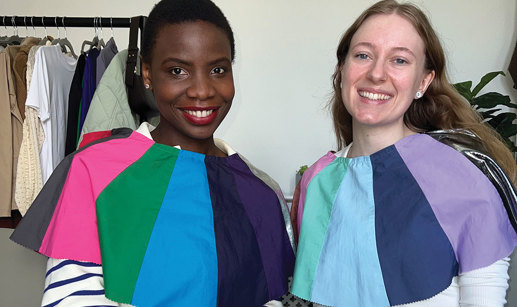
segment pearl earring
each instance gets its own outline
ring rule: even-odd
[[[416,93],[416,99],[419,99],[423,96],[422,92],[418,91]]]
[[[150,87],[150,85],[146,83],[145,85],[144,85],[146,89],[149,89]]]

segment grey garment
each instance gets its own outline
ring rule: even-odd
[[[114,39],[113,37],[108,40],[108,41],[105,47],[101,50],[99,55],[97,59],[96,74],[96,85],[97,87],[106,69],[109,65],[114,56],[118,53],[118,49]]]
[[[129,105],[125,83],[125,78],[126,64],[128,53],[127,48],[116,54],[109,65],[104,74],[105,76],[98,85],[95,92],[82,129],[79,144],[82,139],[83,135],[90,132],[110,130],[116,128],[127,127],[135,130],[138,126],[140,121],[137,115],[132,112]],[[151,91],[146,91],[146,98],[150,100],[155,100]],[[158,118],[152,118],[148,120],[152,124],[157,125],[159,121],[159,115]],[[139,66],[139,59],[137,59],[137,69]]]

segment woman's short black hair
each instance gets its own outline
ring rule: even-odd
[[[175,24],[192,21],[205,21],[213,24],[225,32],[229,40],[231,49],[231,59],[233,60],[235,56],[235,46],[233,32],[228,21],[220,9],[211,0],[162,0],[156,4],[150,13],[146,22],[143,34],[143,40],[141,48],[141,56],[145,62],[150,62],[150,57],[152,49],[155,45],[155,40],[158,33],[164,25]]]

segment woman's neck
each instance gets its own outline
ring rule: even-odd
[[[347,157],[351,158],[361,156],[368,156],[395,143],[405,137],[416,133],[405,126],[386,129],[386,127],[367,127],[354,125],[353,130],[353,143],[348,152]]]
[[[215,145],[213,135],[209,138],[205,139],[194,139],[173,133],[173,131],[165,128],[159,124],[151,133],[153,140],[157,143],[169,146],[179,146],[182,150],[186,150],[210,156],[225,157],[228,155]]]

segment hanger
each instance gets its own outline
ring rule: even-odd
[[[7,41],[8,35],[7,37],[8,33],[8,30],[5,24],[5,17],[7,16],[3,16],[2,22],[4,26],[5,30],[5,34],[4,36],[0,36],[0,45],[4,46],[5,48],[7,44],[5,42]]]
[[[24,18],[24,25],[26,29],[25,36],[27,38],[29,37],[27,25],[26,18],[26,16],[22,17]]]
[[[111,38],[115,39],[114,38],[114,34],[112,22],[112,17],[110,17],[110,21],[111,33]]]
[[[105,43],[103,39],[103,32],[102,21],[102,17],[99,17],[100,31],[100,37],[101,37],[98,44],[99,47],[105,48]]]
[[[33,37],[36,37],[36,31],[34,26],[33,19],[34,16],[31,16],[31,24],[33,28]]]
[[[13,26],[14,26],[14,35],[8,38],[6,42],[9,45],[20,45],[22,40],[18,35],[18,29],[15,23],[15,16],[12,16],[11,18]]]
[[[88,51],[95,47],[96,48],[97,48],[99,43],[99,39],[97,33],[97,17],[94,17],[94,25],[95,35],[92,41],[86,41],[88,40],[83,41],[81,48],[81,54],[87,53],[86,52],[84,49],[85,46],[90,46],[89,50]]]
[[[59,26],[57,22],[57,15],[55,18],[55,22],[57,29],[58,33],[57,38],[56,38],[52,41],[51,45],[57,45],[60,41],[61,40],[60,37],[61,37],[60,34],[60,30]]]
[[[63,15],[62,20],[62,25],[64,29],[65,33],[65,37],[64,38],[59,40],[59,44],[60,44],[64,53],[70,52],[75,59],[77,59],[77,56],[74,51],[71,43],[68,39],[67,36],[67,32],[64,20],[65,17]],[[67,48],[68,46],[68,52],[66,48]]]
[[[44,28],[45,32],[45,35],[41,40],[39,44],[39,45],[44,46],[42,45],[46,45],[46,42],[49,41],[49,37],[48,34],[47,29],[44,23],[44,18],[42,15],[41,20],[42,18],[42,24]]]

